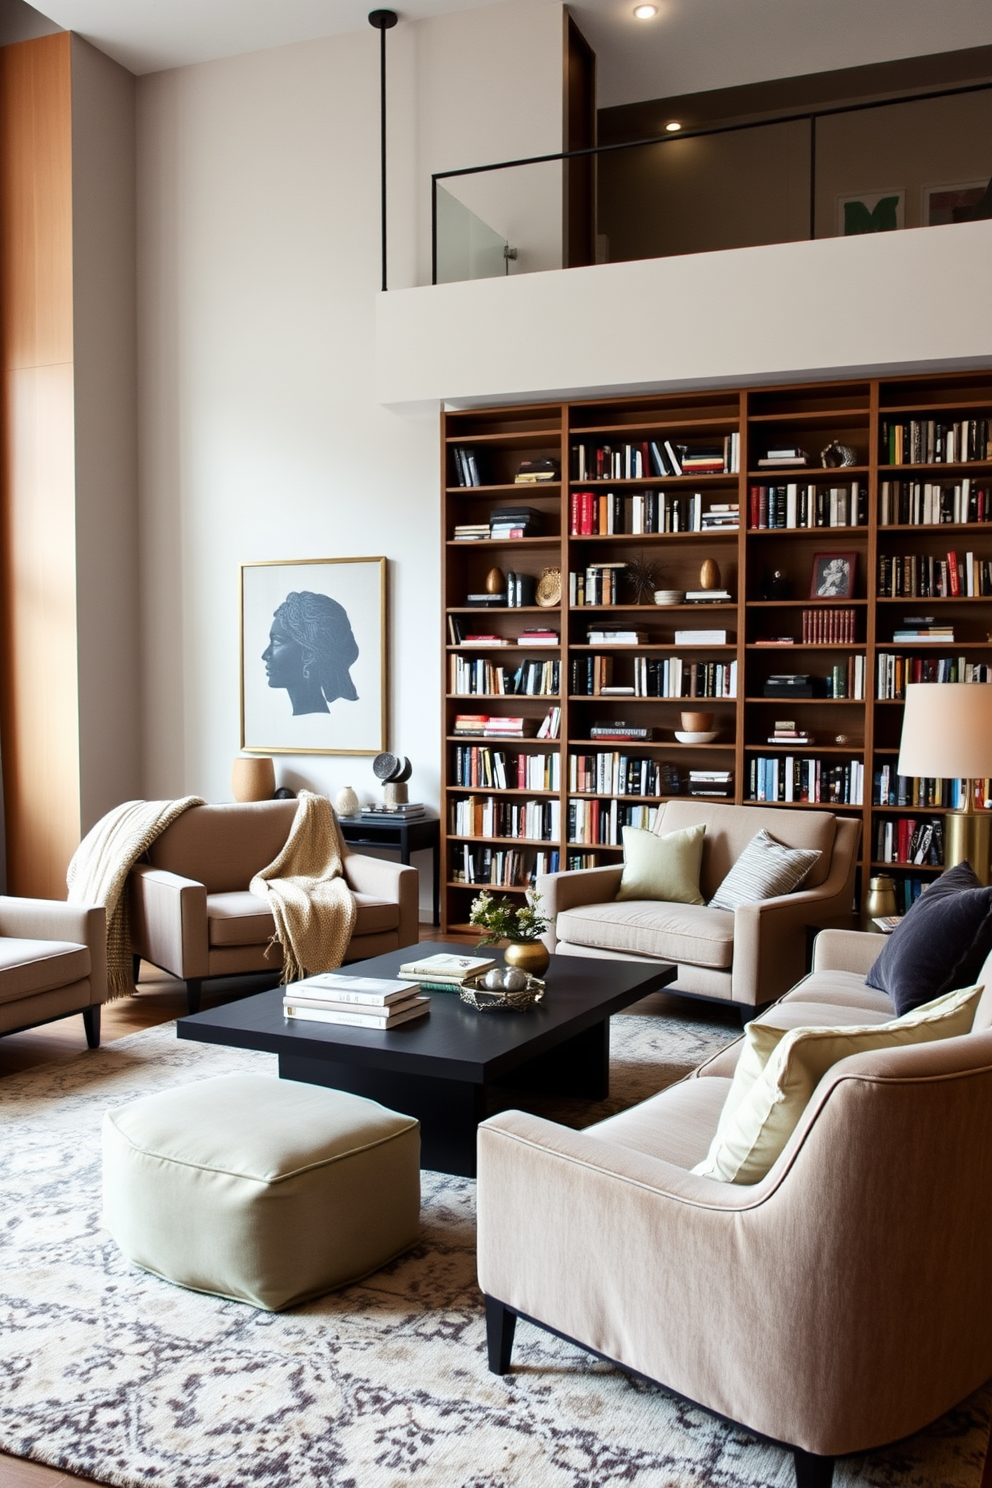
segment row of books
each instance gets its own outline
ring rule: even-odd
[[[740,441],[738,431],[722,437],[684,442],[663,438],[615,443],[600,441],[581,441],[573,444],[571,452],[572,480],[577,481],[608,479],[645,479],[654,477],[678,477],[695,474],[735,473],[739,470]]]
[[[875,829],[875,860],[881,863],[901,863],[942,867],[944,858],[943,823],[939,817],[921,820],[909,817],[877,821]]]
[[[882,419],[880,427],[881,461],[890,465],[956,463],[992,459],[992,419],[985,417],[949,421],[945,419]]]
[[[992,560],[979,558],[972,552],[961,554],[951,551],[942,559],[931,554],[879,555],[877,588],[879,597],[986,597],[992,595]]]
[[[530,754],[521,752],[509,757],[506,752],[485,746],[455,745],[453,764],[453,782],[455,786],[472,788],[481,786],[499,789],[554,790],[560,789],[560,756],[553,752]]]
[[[484,658],[472,658],[451,654],[449,658],[449,691],[454,695],[487,695],[558,696],[560,692],[561,664],[559,660],[526,660],[516,668],[499,665]]]
[[[992,679],[992,666],[982,663],[971,663],[964,656],[935,658],[910,656],[881,652],[876,657],[876,697],[881,700],[901,700],[905,698],[905,688],[908,683],[989,683]]]
[[[866,526],[868,521],[868,488],[855,481],[846,485],[829,487],[806,484],[752,485],[749,490],[748,526],[753,530],[830,528]]]
[[[450,812],[451,832],[457,836],[483,837],[505,839],[518,838],[530,841],[556,841],[560,836],[560,802],[556,800],[530,800],[526,801],[504,800],[495,797],[473,795],[452,803]]]
[[[856,624],[857,610],[850,607],[821,606],[802,610],[801,629],[802,644],[853,644],[856,639]]]
[[[560,635],[557,630],[544,626],[526,626],[515,636],[506,636],[493,632],[478,630],[478,620],[467,621],[465,617],[449,613],[447,617],[449,640],[452,645],[479,646],[507,646],[511,645],[534,646],[559,645]]]
[[[644,806],[612,800],[595,800],[569,799],[567,816],[568,842],[574,844],[622,845],[622,827],[630,826],[652,831],[657,820],[658,808],[654,806]]]
[[[861,805],[863,801],[864,767],[862,761],[853,759],[846,763],[835,763],[825,759],[785,755],[772,757],[754,756],[749,761],[749,800],[792,803],[805,802],[838,805]]]
[[[429,999],[420,995],[418,988],[405,979],[386,979],[336,973],[325,973],[303,979],[288,986],[283,998],[283,1011],[286,1018],[301,1021],[385,1031],[429,1013]]]
[[[593,654],[572,660],[570,682],[571,696],[632,696],[641,697],[734,699],[737,693],[737,662],[691,661],[675,656],[662,659],[638,655],[631,659],[632,682],[619,684],[614,681],[614,658],[608,655]]]
[[[555,739],[559,738],[561,710],[559,706],[553,706],[538,726],[537,719],[515,716],[458,714],[454,720],[453,731],[455,735],[479,737],[500,737],[506,739],[522,739],[528,737]]]
[[[506,849],[471,845],[463,842],[460,852],[453,846],[449,861],[452,882],[508,888],[523,885],[531,881],[527,856],[523,850],[518,848]]]
[[[477,541],[490,539],[511,540],[539,534],[542,530],[544,514],[530,505],[493,509],[486,521],[456,524],[453,530],[454,541]]]
[[[730,501],[709,503],[704,509],[702,493],[676,495],[651,489],[631,495],[613,492],[600,493],[590,490],[573,490],[570,500],[570,532],[572,536],[615,535],[647,535],[677,532],[723,530],[736,531],[739,525],[739,503]]]
[[[568,788],[570,792],[606,796],[637,796],[656,797],[680,794],[681,782],[678,772],[673,766],[645,757],[632,756],[618,751],[602,751],[592,754],[570,754],[568,762]]]
[[[961,796],[961,782],[931,777],[906,776],[898,774],[894,765],[885,764],[873,772],[873,783],[872,804],[880,806],[913,807],[926,807],[954,809]]]
[[[452,450],[452,458],[456,485],[463,487],[480,487],[482,483],[476,450],[468,446],[453,445]]]
[[[837,699],[864,700],[866,693],[866,683],[867,661],[863,654],[852,654],[846,660],[833,664],[826,675],[826,697]]]
[[[992,493],[987,487],[975,485],[969,477],[953,485],[930,482],[897,482],[883,481],[880,488],[879,526],[901,525],[980,524],[992,521]]]

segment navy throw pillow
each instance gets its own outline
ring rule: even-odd
[[[982,886],[967,861],[946,871],[920,896],[888,939],[868,974],[867,985],[887,993],[899,1016],[949,991],[973,985],[992,946],[992,886]]]

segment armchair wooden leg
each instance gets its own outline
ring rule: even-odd
[[[816,1455],[797,1448],[793,1452],[794,1458],[796,1488],[831,1488],[833,1480],[835,1460],[833,1457]]]
[[[87,1045],[91,1049],[99,1048],[101,1032],[101,1004],[94,1004],[82,1010],[82,1014]]]
[[[202,987],[202,978],[187,978],[186,982],[188,1009],[190,1015],[199,1012]]]
[[[500,1301],[487,1295],[485,1299],[485,1306],[487,1333],[488,1365],[491,1372],[501,1375],[509,1373],[516,1320],[516,1315]]]

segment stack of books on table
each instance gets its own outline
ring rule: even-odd
[[[809,745],[813,743],[813,737],[808,730],[798,727],[796,721],[792,720],[775,721],[773,732],[768,738],[768,744],[795,745]]]
[[[284,1016],[296,1020],[362,1028],[386,1030],[425,1015],[429,1010],[429,999],[420,995],[407,981],[357,976],[335,973],[324,973],[298,981],[287,988],[283,998]]]
[[[364,807],[361,813],[361,821],[371,821],[392,820],[397,821],[418,819],[426,814],[426,806],[422,803],[397,803],[393,805],[375,804]]]
[[[432,955],[405,963],[399,969],[398,975],[404,982],[417,984],[422,990],[459,993],[467,979],[486,971],[496,964],[494,958],[445,953],[437,953]]]

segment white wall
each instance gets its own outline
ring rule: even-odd
[[[140,510],[145,795],[164,798],[193,790],[212,800],[230,799],[230,766],[239,746],[239,563],[255,560],[388,555],[390,562],[391,745],[414,761],[410,796],[437,805],[440,726],[438,452],[437,403],[417,417],[400,419],[380,405],[374,386],[375,306],[379,284],[378,41],[370,28],[362,32],[148,76],[138,82]],[[415,281],[423,181],[417,162],[451,164],[460,154],[437,157],[438,140],[457,141],[471,70],[478,97],[470,132],[471,152],[494,158],[510,112],[516,112],[514,148],[529,148],[525,99],[515,97],[515,26],[527,40],[535,8],[556,12],[560,38],[560,6],[498,6],[508,35],[497,55],[449,46],[439,21],[422,42],[411,25],[390,34],[391,266],[398,280]],[[377,791],[369,758],[277,756],[279,782],[335,792],[348,783],[370,800]],[[545,146],[542,96],[534,136]],[[552,74],[560,106],[560,51]]]
[[[992,365],[992,303],[984,289],[992,247],[992,221],[899,232],[774,245],[409,290],[381,297],[378,309],[377,390],[383,404],[413,409],[434,398],[458,404],[736,382],[786,380],[868,373],[890,366],[919,371],[941,363]]]

